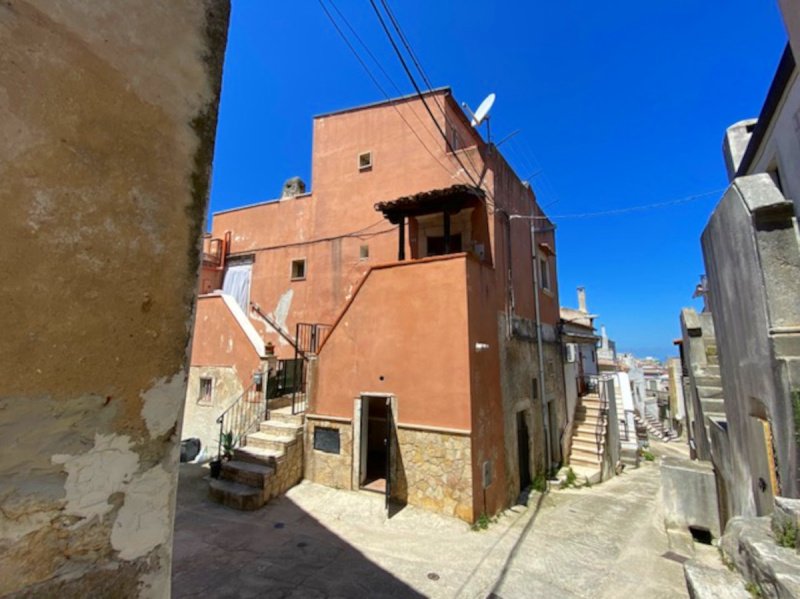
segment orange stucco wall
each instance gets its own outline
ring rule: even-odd
[[[199,296],[197,303],[194,334],[192,339],[191,366],[224,366],[236,368],[245,386],[252,372],[259,368],[262,360],[220,296]]]
[[[353,399],[366,392],[392,393],[397,397],[398,422],[469,430],[471,426],[468,317],[467,310],[466,255],[460,254],[443,258],[396,264],[373,270],[328,338],[319,356],[317,376],[318,385],[312,411],[317,415],[353,417]]]

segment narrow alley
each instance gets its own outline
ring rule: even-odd
[[[257,512],[236,512],[208,501],[201,466],[182,465],[175,536],[173,590],[174,597],[415,597],[622,597],[626,596],[687,597],[681,564],[662,556],[669,550],[660,507],[660,477],[657,463],[644,462],[639,469],[628,471],[604,484],[532,495],[528,510],[517,505],[483,530],[473,532],[463,522],[408,506],[386,520],[381,495],[337,490],[305,482]],[[654,443],[657,455],[674,454],[684,448]],[[703,546],[711,560],[716,551]]]

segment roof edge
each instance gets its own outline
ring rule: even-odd
[[[420,96],[415,92],[406,95],[382,100],[369,103],[322,113],[313,116],[312,119],[315,120],[321,118],[333,116],[394,103],[402,102],[417,98]],[[422,96],[432,95],[445,92],[449,95],[453,94],[450,86],[442,86],[422,92]]]

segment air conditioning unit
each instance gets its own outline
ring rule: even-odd
[[[573,363],[577,361],[577,345],[573,343],[567,343],[566,346],[566,361],[569,363]]]

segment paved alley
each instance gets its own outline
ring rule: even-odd
[[[176,522],[173,575],[174,597],[477,597],[493,596],[508,599],[526,597],[687,597],[681,565],[662,556],[668,549],[660,508],[660,477],[657,463],[644,463],[642,467],[590,488],[553,491],[546,495],[533,494],[528,508],[520,506],[506,512],[486,530],[475,532],[462,522],[406,507],[386,520],[382,497],[364,492],[356,493],[303,483],[257,512],[237,512],[206,500],[203,468],[183,464]],[[675,452],[672,446],[657,445],[656,452]]]

